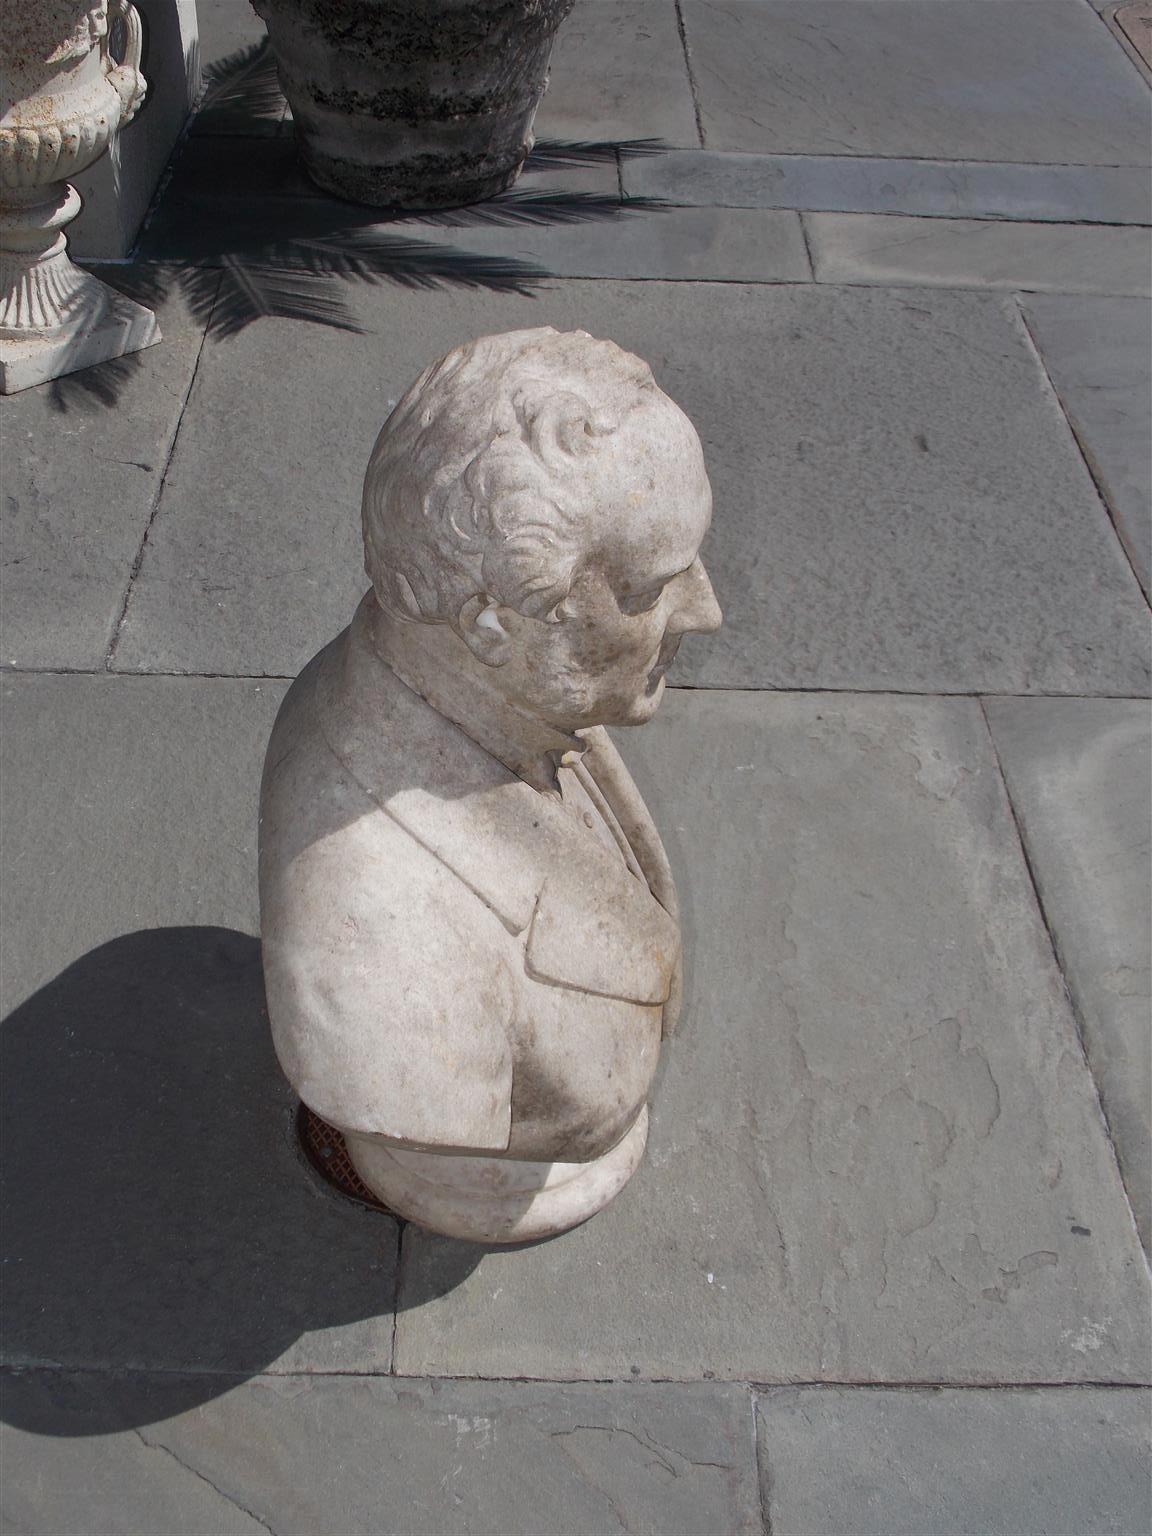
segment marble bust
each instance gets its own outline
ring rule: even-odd
[[[268,749],[261,795],[261,924],[269,1010],[278,1060],[304,1103],[342,1133],[358,1174],[391,1210],[444,1234],[489,1243],[525,1241],[565,1230],[595,1213],[623,1187],[644,1154],[649,1083],[679,1003],[680,942],[675,889],[657,829],[604,726],[642,725],[660,705],[666,670],[684,634],[716,630],[722,616],[698,553],[712,510],[700,441],[685,414],[658,388],[647,365],[610,342],[544,328],[483,337],[448,354],[419,377],[383,425],[367,469],[363,499],[365,562],[371,585],[348,628],[311,661],[285,697]]]

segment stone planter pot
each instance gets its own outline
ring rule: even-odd
[[[67,180],[102,156],[118,128],[131,120],[144,98],[146,85],[139,71],[142,43],[140,17],[128,0],[9,0],[0,10],[0,392],[9,393],[146,346],[160,339],[154,316],[70,262],[63,230],[80,209],[80,198]],[[110,50],[110,25],[119,20],[124,23],[125,58],[117,62]]]
[[[491,197],[514,183],[533,144],[532,122],[547,81],[552,39],[574,0],[252,0],[267,26],[283,90],[291,106],[303,162],[310,177],[325,190],[352,201],[410,208],[458,207]]]

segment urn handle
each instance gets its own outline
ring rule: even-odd
[[[108,11],[109,26],[103,44],[107,77],[121,98],[120,127],[129,123],[143,102],[147,91],[147,83],[140,71],[143,47],[143,29],[140,14],[130,0],[110,0]],[[113,24],[117,19],[124,22],[124,58],[120,63],[109,53]]]

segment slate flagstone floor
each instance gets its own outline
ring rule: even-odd
[[[4,1336],[2,1530],[56,1535],[274,1533],[862,1536],[1139,1536],[1150,1527],[1150,709],[1149,78],[1106,4],[1059,0],[579,0],[558,44],[534,162],[517,195],[479,213],[388,222],[317,195],[295,170],[286,111],[268,86],[206,106],[181,148],[133,264],[102,273],[159,306],[165,342],[132,360],[3,401],[5,544],[2,621]],[[256,789],[266,736],[289,678],[348,617],[362,589],[356,518],[363,464],[389,406],[430,357],[476,333],[544,322],[589,329],[641,353],[699,426],[717,495],[707,558],[728,619],[721,635],[686,649],[657,722],[618,738],[663,828],[684,898],[690,974],[686,1020],[661,1069],[648,1163],[608,1212],[554,1243],[503,1253],[440,1240],[339,1199],[301,1159],[263,1016],[254,874]],[[263,28],[242,0],[199,0],[205,63],[258,45]],[[372,253],[377,281],[323,275],[317,250]]]

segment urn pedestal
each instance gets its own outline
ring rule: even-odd
[[[0,393],[8,394],[151,345],[161,338],[155,315],[75,265],[68,256],[65,228],[80,210],[80,198],[67,179],[103,155],[117,129],[130,121],[144,99],[146,84],[139,70],[142,42],[139,16],[128,0],[94,3],[79,0],[12,0],[0,16],[3,76],[0,80]],[[125,57],[121,63],[112,56],[110,27],[123,24]]]

